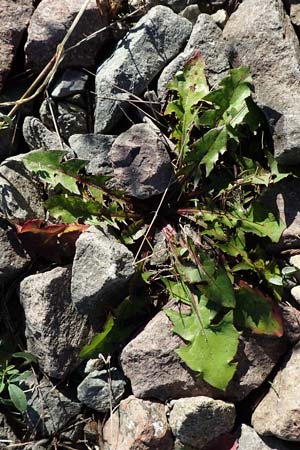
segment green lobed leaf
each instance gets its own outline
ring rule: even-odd
[[[236,363],[232,362],[237,352],[239,336],[240,334],[233,325],[233,312],[229,312],[218,324],[211,324],[211,320],[215,317],[210,308],[207,307],[207,300],[203,295],[200,299],[198,312],[202,323],[201,327],[196,313],[192,311],[190,315],[179,314],[169,310],[166,312],[174,326],[174,332],[184,339],[191,343],[186,346],[181,348],[176,351],[186,364],[193,370],[199,373],[206,382],[221,390],[225,390],[233,376],[236,370]]]
[[[79,196],[74,196],[66,194],[62,194],[60,195],[56,195],[49,197],[47,201],[45,202],[45,206],[51,215],[62,222],[68,224],[76,222],[80,219],[85,220],[91,219],[95,216],[98,216],[101,210],[101,205],[97,202],[93,200],[86,200]]]
[[[25,394],[22,389],[18,386],[12,383],[11,382],[8,386],[8,390],[10,398],[13,404],[17,410],[21,412],[25,412],[27,408],[27,402]]]
[[[213,276],[208,282],[206,286],[204,285],[199,288],[204,295],[210,300],[224,307],[231,308],[235,308],[235,295],[233,287],[225,269],[219,268]]]
[[[172,136],[177,139],[178,143],[179,156],[182,157],[188,150],[188,146],[191,131],[198,113],[198,104],[209,91],[208,86],[204,72],[204,63],[199,51],[185,65],[182,72],[176,74],[173,80],[169,83],[168,88],[176,92],[178,97],[173,101],[169,102],[165,111],[165,116],[174,113],[177,120],[177,124],[173,133]]]
[[[114,325],[114,319],[111,315],[107,319],[102,331],[99,333],[95,335],[90,344],[85,345],[81,351],[79,356],[82,358],[89,358],[96,355],[97,354],[102,353],[101,350],[102,345],[108,335],[111,331]]]
[[[242,287],[236,291],[236,299],[237,301],[235,313],[235,321],[239,326],[251,329],[253,333],[278,336],[282,336],[283,332],[283,328],[281,316],[278,308],[267,298],[260,292],[250,287]]]
[[[63,163],[63,159],[67,153],[66,151],[50,150],[52,151],[39,151],[33,152],[25,156],[23,159],[24,164],[27,169],[37,174],[42,180],[55,187],[59,184],[63,186],[67,190],[72,193],[79,195],[80,193],[77,183],[77,178],[79,170],[86,164],[86,161],[77,159],[66,161],[68,162]]]

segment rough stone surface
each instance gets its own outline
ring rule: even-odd
[[[88,315],[92,321],[103,315],[103,308],[113,304],[126,295],[126,286],[130,278],[134,272],[132,253],[111,234],[107,228],[98,229],[94,227],[90,227],[88,231],[81,234],[76,243],[76,251],[72,269],[71,294],[73,303],[80,312]]]
[[[59,386],[55,387],[51,382],[44,378],[38,384],[36,381],[30,380],[29,382],[31,389],[28,389],[27,394],[28,407],[26,411],[26,420],[31,429],[38,433],[40,437],[49,437],[59,431],[64,429],[69,422],[79,414],[81,410],[81,405],[69,397]]]
[[[179,15],[186,18],[187,19],[194,25],[195,24],[200,13],[200,10],[198,5],[197,4],[193,4],[188,6],[183,10],[181,11]]]
[[[82,70],[70,69],[66,69],[61,76],[57,81],[51,91],[51,96],[55,98],[62,98],[74,95],[80,93],[84,92],[85,88],[88,78],[88,74]]]
[[[48,439],[42,439],[32,444],[32,443],[24,447],[24,450],[47,450]]]
[[[83,403],[88,407],[104,414],[110,410],[110,400],[113,408],[117,406],[121,399],[125,390],[126,382],[121,372],[114,368],[111,368],[110,371],[106,370],[98,371],[100,370],[95,370],[88,374],[86,378],[81,382],[77,388],[77,396],[79,401]]]
[[[249,66],[254,79],[255,87],[255,97],[265,113],[273,133],[275,155],[280,162],[287,164],[300,163],[300,119],[298,108],[300,97],[299,85],[300,81],[300,58],[299,43],[289,18],[285,12],[282,0],[244,0],[235,13],[231,15],[224,29],[224,37],[231,46],[232,63],[236,66],[245,65]]]
[[[262,438],[256,433],[254,429],[248,426],[243,423],[238,433],[239,434],[238,441],[238,450],[289,450],[296,449],[295,447],[291,447],[286,443],[275,438]]]
[[[200,14],[194,27],[188,42],[183,52],[178,55],[163,71],[158,81],[158,93],[159,97],[163,97],[167,90],[167,85],[172,79],[177,71],[182,70],[183,65],[194,55],[196,51],[200,51],[205,63],[205,70],[209,84],[213,86],[225,76],[227,71],[230,67],[226,50],[226,45],[223,39],[221,30],[210,15],[206,14]]]
[[[291,180],[284,180],[276,184],[265,193],[262,198],[263,204],[269,209],[284,223],[286,227],[278,244],[274,246],[279,250],[300,248],[300,210],[298,201],[300,194],[300,183],[299,179],[293,179]]]
[[[168,186],[174,175],[172,166],[165,143],[161,136],[152,128],[146,124],[137,124],[118,136],[113,144],[109,155],[112,163],[114,178],[114,183],[117,188],[125,191],[128,195],[142,199],[163,193]]]
[[[294,286],[291,290],[291,294],[295,301],[300,305],[300,285],[296,285],[298,286]]]
[[[60,111],[61,107],[58,107],[58,116],[56,119],[60,135],[67,142],[71,135],[85,133],[88,131],[87,128],[86,112],[84,109],[77,107],[71,107],[63,108],[63,112]],[[67,109],[67,111],[64,110]]]
[[[300,339],[300,310],[288,302],[286,301],[282,301],[278,303],[278,305],[280,310],[283,318],[284,331],[284,335],[288,340],[289,342],[293,344],[297,343]]]
[[[86,318],[78,313],[71,302],[70,295],[71,269],[58,267],[47,272],[40,273],[26,277],[20,284],[19,292],[20,300],[24,310],[26,322],[25,334],[27,339],[28,350],[38,357],[39,365],[48,376],[61,379],[78,363],[78,356],[83,345],[87,344],[90,337],[89,333],[90,329]]]
[[[28,38],[25,47],[25,53],[27,65],[38,74],[51,59],[55,53],[57,45],[61,42],[83,4],[81,0],[54,0],[50,2],[47,0],[42,0],[39,4],[32,16],[28,30]],[[94,38],[87,40],[67,53],[59,68],[75,66],[80,66],[85,67],[94,65],[97,54],[106,43],[109,36],[107,32],[97,34]],[[89,35],[103,28],[108,24],[106,14],[100,15],[96,4],[96,0],[92,0],[89,4],[67,43],[66,48],[71,47]]]
[[[2,162],[0,166],[0,210],[8,219],[22,221],[32,218],[43,218],[45,215],[42,196],[42,188],[41,184],[34,180],[32,174],[28,171],[25,168],[22,160],[24,155],[19,155],[7,159]]]
[[[142,449],[153,450],[169,450],[173,449],[173,439],[167,422],[164,405],[154,402],[141,400],[131,396],[121,402],[119,408],[105,424],[103,431],[103,450],[134,450]]]
[[[32,116],[27,116],[24,121],[23,126],[23,135],[26,142],[30,149],[33,150],[41,149],[48,150],[57,150],[61,149],[61,145],[60,140],[55,132],[53,132],[47,129],[40,120]],[[66,148],[68,147],[64,145]]]
[[[97,100],[95,114],[95,131],[106,133],[116,124],[122,114],[121,108],[126,108],[126,100],[129,96],[122,89],[139,96],[163,67],[178,53],[189,37],[192,27],[191,23],[186,19],[177,15],[170,9],[164,6],[156,6],[149,11],[127,34],[120,42],[112,55],[98,68],[96,78],[96,90]],[[117,101],[113,98],[119,99],[124,101]]]
[[[228,17],[227,12],[223,9],[221,9],[212,15],[211,16],[218,26],[223,29],[227,21]]]
[[[298,0],[288,0],[288,3],[290,3],[290,15],[293,25],[299,29],[300,27],[300,4]]]
[[[195,377],[181,361],[175,350],[183,344],[182,340],[171,331],[172,325],[164,312],[160,312],[147,324],[143,331],[125,346],[121,354],[121,363],[124,374],[130,379],[133,393],[138,398],[156,398],[163,401],[171,398],[176,399],[183,397],[202,396],[224,399],[231,401],[240,401],[254,389],[262,384],[286,348],[285,344],[281,339],[256,335],[245,336],[241,338],[236,359],[239,362],[236,373],[225,392],[216,389],[206,383],[199,377]]]
[[[30,262],[30,257],[26,253],[22,247],[22,245],[17,236],[14,230],[10,227],[6,221],[0,218],[0,283],[6,282],[15,278]]]
[[[220,400],[215,400],[202,396],[197,397],[185,398],[171,401],[171,410],[168,420],[173,434],[176,439],[175,446],[183,448],[187,445],[200,450],[213,440],[225,433],[230,432],[233,427],[235,420],[235,408],[233,404],[227,403]]]
[[[300,442],[300,404],[298,380],[300,369],[300,345],[296,344],[290,357],[286,363],[276,375],[272,383],[270,390],[264,398],[259,404],[252,417],[252,424],[257,433],[263,436],[272,435],[284,440]]]
[[[113,175],[112,166],[109,155],[112,145],[116,139],[116,135],[90,134],[74,134],[69,139],[69,144],[71,148],[79,158],[88,160],[89,162],[86,167],[87,172],[93,175]]]
[[[0,11],[0,21],[1,25],[0,36],[1,47],[0,48],[0,91],[2,90],[6,79],[9,73],[16,53],[33,11],[33,7],[32,0],[23,0],[18,2],[10,0],[1,0]]]

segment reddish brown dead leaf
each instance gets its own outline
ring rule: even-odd
[[[15,225],[18,236],[24,247],[31,257],[41,257],[48,260],[60,263],[73,257],[75,252],[75,244],[80,234],[88,229],[88,225],[76,224],[47,224],[41,219],[33,219],[26,222],[22,225]]]

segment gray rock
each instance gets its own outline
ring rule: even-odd
[[[49,437],[64,429],[81,411],[81,405],[70,397],[58,386],[55,387],[49,380],[43,378],[38,384],[37,381],[30,380],[30,389],[27,390],[27,395],[28,407],[26,411],[26,420],[29,427],[33,430],[41,437]],[[64,433],[63,432],[59,434],[62,438]]]
[[[26,64],[36,73],[39,73],[51,59],[55,54],[57,45],[61,42],[83,4],[81,0],[53,0],[50,2],[47,0],[42,0],[35,10],[30,22],[28,30],[28,38],[25,47]],[[66,50],[83,40],[81,44],[66,52],[60,68],[73,67],[90,67],[94,65],[97,54],[106,44],[110,36],[108,31],[98,33],[88,40],[87,37],[95,32],[100,30],[108,25],[108,19],[106,14],[100,16],[96,0],[92,0],[89,4],[76,27],[66,45]]]
[[[259,404],[252,417],[252,424],[256,432],[263,436],[268,436],[272,435],[280,439],[296,442],[300,442],[300,404],[298,380],[300,369],[300,344],[296,344],[291,355],[287,361],[276,375],[272,383],[270,390],[264,398]]]
[[[170,429],[166,417],[164,405],[156,402],[141,400],[131,396],[121,402],[119,408],[109,419],[105,424],[103,430],[103,450],[131,450],[136,449],[159,450],[173,450],[173,441]]]
[[[238,445],[238,450],[292,450],[292,448],[286,443],[275,438],[266,438],[262,439],[255,431],[254,429],[249,426],[243,424],[239,430]]]
[[[295,301],[300,305],[300,285],[296,285],[298,286],[294,286],[291,290],[291,294]]]
[[[88,315],[91,321],[96,320],[102,316],[103,319],[103,310],[109,305],[116,304],[120,299],[126,295],[126,288],[129,280],[134,272],[132,253],[111,234],[107,228],[98,229],[94,227],[90,227],[87,232],[81,234],[76,243],[76,251],[72,269],[71,293],[72,301],[80,313]]]
[[[97,98],[95,114],[95,132],[107,133],[117,122],[122,115],[122,108],[126,108],[127,92],[140,95],[158,73],[180,50],[188,38],[191,31],[192,25],[187,19],[180,17],[164,6],[156,6],[149,11],[127,34],[118,45],[113,54],[98,68],[96,76],[96,92]]]
[[[112,165],[109,157],[109,153],[116,138],[116,135],[90,134],[74,134],[69,139],[69,144],[71,148],[79,158],[88,160],[89,162],[86,167],[87,172],[93,175],[112,175]]]
[[[175,399],[185,397],[204,396],[232,401],[239,401],[246,397],[252,390],[260,386],[271,371],[286,348],[286,344],[281,339],[259,335],[245,335],[241,337],[237,354],[235,358],[238,362],[237,371],[225,392],[213,388],[185,366],[174,350],[183,345],[183,341],[179,337],[172,333],[172,325],[164,312],[160,312],[147,324],[143,331],[127,344],[122,351],[120,360],[123,372],[129,379],[135,396],[141,398],[155,398],[164,401],[170,398]]]
[[[10,0],[1,0],[0,19],[1,23],[0,38],[1,45],[0,58],[0,91],[1,91],[12,66],[14,58],[22,38],[25,32],[30,19],[30,17],[33,12],[33,7],[32,0],[24,0],[21,2],[13,2]]]
[[[28,266],[30,262],[30,258],[23,248],[21,243],[18,238],[15,231],[9,226],[7,222],[0,218],[0,284],[5,283],[13,279]]]
[[[184,17],[190,21],[193,25],[195,24],[200,13],[199,5],[197,4],[191,4],[193,5],[189,5],[183,10],[178,14],[183,17]]]
[[[220,9],[215,13],[211,15],[211,16],[218,26],[222,29],[223,29],[227,21],[228,17],[226,10],[222,9]]]
[[[287,0],[287,1],[290,5],[290,14],[291,20],[294,26],[299,29],[300,27],[300,4],[298,0]]]
[[[198,12],[210,13],[210,14],[221,8],[226,6],[229,0],[197,0],[199,1],[193,0],[165,0],[161,1],[157,0],[129,0],[129,5],[135,8],[144,8],[148,9],[158,4],[161,4],[170,7],[173,11],[177,12],[183,12],[184,8],[188,8],[190,6],[195,6],[190,3],[197,3],[198,8],[200,11]]]
[[[57,117],[57,123],[60,135],[63,139],[67,141],[72,135],[77,134],[85,133],[89,130],[87,128],[86,111],[80,108],[76,107],[77,108],[72,111],[61,114]]]
[[[75,94],[81,93],[85,91],[85,87],[88,80],[88,74],[82,70],[74,69],[66,69],[60,77],[51,91],[51,96],[55,98],[61,98],[71,96]]]
[[[113,144],[109,155],[112,163],[114,178],[114,183],[117,188],[124,191],[129,195],[141,199],[146,198],[163,193],[173,179],[174,174],[171,162],[163,136],[158,134],[153,128],[146,124],[137,124],[117,137]]]
[[[78,363],[78,356],[82,347],[90,341],[90,328],[86,318],[78,313],[71,302],[70,295],[71,269],[58,267],[47,272],[40,273],[26,277],[20,284],[19,292],[20,300],[24,310],[26,325],[25,332],[28,350],[38,357],[39,365],[48,376],[60,379],[64,378]]]
[[[284,335],[287,340],[293,344],[297,343],[300,339],[300,310],[295,307],[286,301],[282,301],[277,304],[282,314],[284,329]]]
[[[30,172],[26,170],[23,161],[24,155],[19,155],[7,159],[2,162],[0,166],[0,210],[8,219],[12,220],[23,221],[32,218],[44,218],[45,214],[43,203],[43,194],[42,185],[35,180]]]
[[[112,369],[99,371],[100,370],[95,370],[88,374],[86,378],[81,382],[77,388],[77,396],[79,401],[83,403],[88,407],[100,413],[105,413],[109,411],[111,405],[113,409],[118,405],[125,391],[126,381],[121,372],[114,368],[110,368]]]
[[[220,400],[215,400],[202,396],[197,397],[183,398],[171,401],[171,409],[168,420],[173,434],[176,439],[175,446],[184,449],[185,444],[186,445],[200,450],[209,443],[223,434],[231,431],[235,421],[235,408],[233,404],[227,403]]]
[[[31,116],[27,116],[24,121],[23,126],[23,134],[25,141],[31,150],[43,149],[46,150],[61,150],[61,142],[56,133],[51,131],[46,128],[40,120],[36,118]],[[68,148],[67,147],[64,143],[64,147]]]
[[[234,66],[248,65],[254,78],[255,88],[255,99],[262,108],[267,118],[273,134],[275,156],[282,164],[295,164],[300,162],[300,118],[298,110],[298,106],[300,99],[300,93],[297,87],[300,82],[300,60],[299,43],[289,18],[285,12],[282,0],[244,0],[235,13],[231,15],[224,29],[224,37],[231,46],[232,62]]]
[[[206,14],[200,14],[194,27],[188,42],[183,52],[178,55],[163,71],[158,81],[158,96],[162,98],[166,93],[167,89],[167,85],[178,71],[182,69],[185,63],[192,57],[193,57],[196,51],[200,51],[202,57],[205,63],[205,71],[209,84],[213,86],[224,77],[230,67],[227,55],[227,48],[222,36],[222,32],[210,15]]]

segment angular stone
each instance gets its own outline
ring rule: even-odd
[[[0,36],[0,91],[2,90],[6,79],[10,71],[15,55],[33,12],[33,7],[32,0],[24,0],[17,2],[10,0],[1,0],[0,15],[0,24],[1,22]]]
[[[114,177],[114,183],[117,188],[125,191],[127,195],[142,199],[163,193],[173,179],[174,174],[170,158],[167,151],[166,144],[161,136],[152,128],[146,124],[137,124],[117,137],[112,146],[109,156],[112,164]]]
[[[256,432],[263,436],[267,436],[271,435],[287,441],[300,442],[300,404],[298,380],[300,371],[300,344],[297,344],[293,349],[292,353],[287,361],[276,375],[272,383],[270,390],[257,407],[252,417],[252,424]]]
[[[107,227],[100,229],[94,227],[90,227],[87,232],[81,234],[76,243],[76,252],[73,264],[72,270],[71,293],[72,301],[80,313],[88,315],[92,322],[103,316],[103,310],[109,305],[115,304],[126,295],[126,290],[127,284],[134,272],[133,259],[132,253],[111,234]]]
[[[30,258],[23,248],[21,243],[18,238],[15,231],[11,227],[8,222],[0,218],[0,284],[4,283],[15,278],[18,274],[28,266],[30,262]]]
[[[32,116],[28,116],[24,119],[23,128],[23,134],[25,141],[31,150],[36,150],[40,149],[47,150],[61,150],[61,142],[59,138],[56,133],[49,130],[43,124],[40,120]],[[66,149],[68,147],[64,144],[63,144]]]
[[[235,360],[238,361],[237,371],[225,392],[215,389],[187,368],[175,352],[184,343],[179,337],[172,333],[172,325],[164,312],[160,312],[147,324],[143,331],[127,344],[122,351],[120,359],[123,372],[130,380],[134,396],[141,398],[154,398],[164,401],[170,398],[177,399],[182,397],[205,396],[233,401],[239,401],[246,397],[252,390],[260,386],[271,371],[286,348],[286,344],[282,339],[259,335],[244,334],[240,339],[238,350]]]
[[[114,408],[118,405],[125,391],[126,381],[122,373],[115,368],[110,368],[112,369],[99,371],[100,370],[95,370],[89,373],[79,385],[77,388],[77,394],[78,400],[90,408],[101,413],[105,413],[109,411],[111,406]]]
[[[121,401],[119,408],[110,418],[105,424],[103,430],[103,450],[132,450],[136,449],[159,450],[173,450],[173,441],[166,417],[164,405],[156,402],[139,400],[132,395],[125,400]]]
[[[288,3],[290,3],[290,15],[293,25],[299,29],[300,27],[300,4],[298,0],[288,0]]]
[[[53,0],[50,2],[47,0],[42,0],[37,7],[31,19],[28,31],[28,38],[25,47],[26,64],[37,74],[42,70],[55,54],[57,45],[61,42],[83,4],[82,0]],[[98,52],[103,48],[109,38],[108,30],[97,34],[93,38],[86,40],[85,38],[108,25],[108,20],[106,14],[100,16],[96,0],[92,0],[89,4],[66,44],[66,50],[83,40],[85,41],[73,49],[66,52],[63,60],[60,64],[60,69],[73,66],[82,67],[93,66]]]
[[[77,107],[75,108],[69,108],[70,110],[69,112],[65,112],[58,115],[57,119],[56,119],[60,135],[66,142],[72,135],[77,134],[85,133],[89,130],[87,128],[86,111],[83,109]]]
[[[267,118],[273,134],[275,156],[283,164],[295,164],[300,162],[300,118],[298,110],[298,105],[300,101],[300,93],[297,87],[300,82],[300,60],[299,43],[289,18],[285,12],[282,0],[244,0],[236,11],[230,17],[224,29],[224,37],[231,46],[231,59],[234,66],[248,65],[254,78],[255,90],[255,99],[262,108]]]
[[[49,437],[64,429],[66,425],[80,413],[81,409],[81,405],[64,392],[60,386],[54,386],[50,381],[44,378],[38,383],[32,379],[29,380],[30,387],[27,391],[27,397],[28,407],[26,411],[26,419],[28,426],[42,437]],[[64,433],[59,434],[62,437]]]
[[[90,161],[86,167],[87,173],[94,175],[113,175],[112,166],[109,155],[112,145],[116,139],[116,135],[90,134],[74,134],[69,139],[69,144],[71,148],[77,156],[78,158]]]
[[[183,398],[171,401],[171,409],[168,420],[173,434],[176,439],[175,446],[183,449],[186,445],[200,450],[209,443],[223,434],[231,431],[235,421],[235,408],[233,404],[227,403],[220,400],[215,400],[202,396],[197,397]]]
[[[185,9],[181,11],[179,15],[186,18],[187,19],[188,19],[194,26],[200,13],[200,10],[198,5],[196,4],[191,4],[193,5],[188,5]]]
[[[226,10],[222,9],[221,9],[212,15],[211,16],[218,26],[222,29],[223,29],[227,21],[228,17]]]
[[[122,114],[122,109],[126,108],[126,101],[130,94],[140,95],[158,73],[180,50],[188,38],[191,31],[192,25],[188,20],[177,15],[170,9],[164,6],[156,6],[149,11],[127,34],[118,45],[113,54],[98,68],[96,78],[96,90],[97,100],[95,114],[95,132],[107,133],[118,121]]]
[[[293,344],[297,343],[300,339],[300,310],[291,304],[287,301],[282,301],[278,303],[278,305],[280,310],[283,318],[284,330],[284,334],[285,338],[287,338],[289,342]]]
[[[10,220],[24,221],[31,218],[44,218],[45,214],[43,203],[43,194],[42,185],[35,180],[30,172],[26,170],[23,161],[24,155],[19,155],[7,159],[2,162],[0,166],[0,211]]]
[[[55,85],[51,91],[51,96],[55,98],[62,98],[74,95],[80,93],[84,92],[86,84],[88,80],[88,74],[82,70],[74,69],[66,69],[60,77],[56,82]]]
[[[162,98],[167,93],[167,85],[172,79],[177,71],[182,70],[183,66],[190,58],[194,56],[195,52],[199,51],[205,63],[205,71],[209,84],[213,86],[224,77],[230,67],[226,51],[227,47],[225,42],[222,36],[222,32],[211,16],[207,14],[200,14],[194,27],[188,42],[183,52],[178,55],[163,71],[158,81],[158,96]]]
[[[254,429],[249,426],[242,424],[242,425],[238,432],[239,437],[238,438],[238,450],[289,450],[296,449],[295,447],[291,447],[286,443],[275,438],[262,438],[256,433]]]
[[[19,294],[25,315],[26,327],[25,332],[28,350],[38,357],[39,365],[48,376],[60,379],[64,378],[79,362],[78,355],[83,346],[89,342],[90,336],[90,328],[86,318],[78,313],[71,302],[70,293],[71,269],[67,267],[57,267],[49,271],[28,276],[20,283]]]

